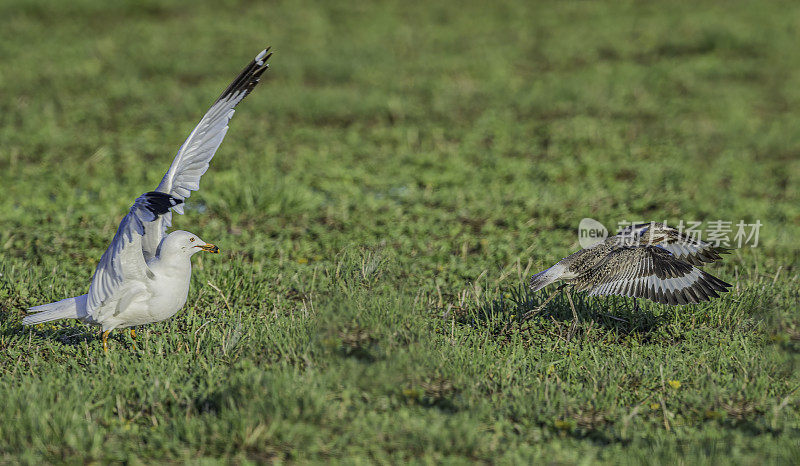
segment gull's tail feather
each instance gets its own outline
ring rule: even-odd
[[[36,313],[23,318],[22,325],[32,325],[55,320],[67,318],[79,318],[85,314],[87,294],[75,297],[68,298],[60,301],[33,307],[28,309],[28,313]]]

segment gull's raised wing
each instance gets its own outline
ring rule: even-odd
[[[621,247],[611,252],[602,263],[587,272],[578,285],[579,289],[589,290],[588,295],[615,295],[649,299],[656,302],[675,305],[702,302],[718,296],[717,292],[726,292],[731,285],[684,261],[680,260],[665,250],[656,246],[641,246],[637,247]]]
[[[87,299],[87,313],[94,318],[98,318],[98,313],[105,304],[120,297],[124,281],[131,279],[141,281],[145,280],[150,273],[142,251],[142,238],[145,233],[145,225],[156,220],[184,201],[165,193],[157,192],[150,192],[138,197],[127,215],[123,218],[111,243],[101,258],[93,276]]]
[[[203,117],[182,145],[167,172],[156,190],[182,200],[190,196],[191,192],[199,189],[200,178],[207,170],[211,160],[226,134],[229,122],[235,112],[234,107],[246,97],[258,83],[261,76],[269,67],[267,61],[272,55],[268,48],[258,54],[242,71],[220,96]],[[168,212],[152,224],[146,225],[146,231],[142,243],[142,248],[146,261],[156,255],[157,248],[166,230],[171,224],[172,212]],[[183,206],[178,206],[174,209],[179,213],[183,214]]]

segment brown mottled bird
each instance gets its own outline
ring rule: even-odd
[[[726,292],[731,285],[696,267],[722,259],[720,255],[729,251],[698,239],[694,239],[678,230],[659,223],[645,223],[631,226],[595,245],[572,254],[563,259],[553,266],[532,276],[529,287],[535,292],[552,283],[559,281],[564,282],[540,307],[526,314],[526,318],[539,311],[565,287],[570,285],[578,291],[586,291],[589,296],[615,295],[636,298],[646,298],[659,303],[674,305],[681,305],[706,301],[719,296],[718,292]],[[578,318],[571,296],[567,294],[574,317],[572,330],[577,323]]]

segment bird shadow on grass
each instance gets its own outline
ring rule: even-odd
[[[84,343],[90,345],[94,342],[102,342],[102,335],[99,330],[86,327],[85,325],[79,324],[74,325],[59,323],[45,323],[32,326],[24,326],[18,322],[13,322],[11,317],[8,314],[0,316],[0,327],[4,328],[0,333],[4,336],[21,336],[25,337],[31,335],[41,339],[46,339],[70,347],[80,346]],[[123,344],[127,344],[126,340],[121,332],[113,332],[109,335],[109,339],[113,339]]]
[[[84,343],[90,345],[94,341],[101,341],[100,333],[89,330],[71,326],[62,328],[45,328],[43,329],[20,327],[20,333],[31,333],[37,337],[57,342],[65,346],[79,346]]]
[[[500,337],[504,337],[516,332],[523,333],[542,333],[565,338],[573,321],[573,315],[566,293],[571,293],[579,321],[576,336],[589,336],[592,332],[615,335],[620,338],[636,337],[644,342],[653,340],[665,324],[670,313],[654,313],[652,304],[639,300],[639,308],[635,311],[632,299],[617,297],[587,297],[584,293],[574,292],[568,289],[563,290],[543,308],[533,313],[555,290],[549,288],[533,294],[524,284],[513,289],[502,291],[499,296],[490,296],[460,315],[456,320],[463,325],[486,329]]]

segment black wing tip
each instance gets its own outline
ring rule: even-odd
[[[143,202],[143,205],[147,210],[156,215],[162,215],[168,212],[170,208],[174,207],[184,202],[183,200],[166,193],[156,191],[152,191],[142,195],[140,198]]]
[[[240,92],[245,96],[252,91],[258,83],[262,74],[270,67],[267,62],[273,54],[271,47],[267,47],[254,57],[254,58],[240,73],[234,80],[222,93],[216,101],[217,102],[227,98],[235,93]]]
[[[148,200],[161,200],[169,202],[174,206],[185,202],[181,199],[173,196],[167,193],[162,192],[158,191],[152,191],[144,194],[141,197]]]
[[[255,57],[253,61],[256,65],[261,66],[267,67],[269,66],[267,62],[274,53],[270,51],[272,46],[268,46],[263,50]]]

